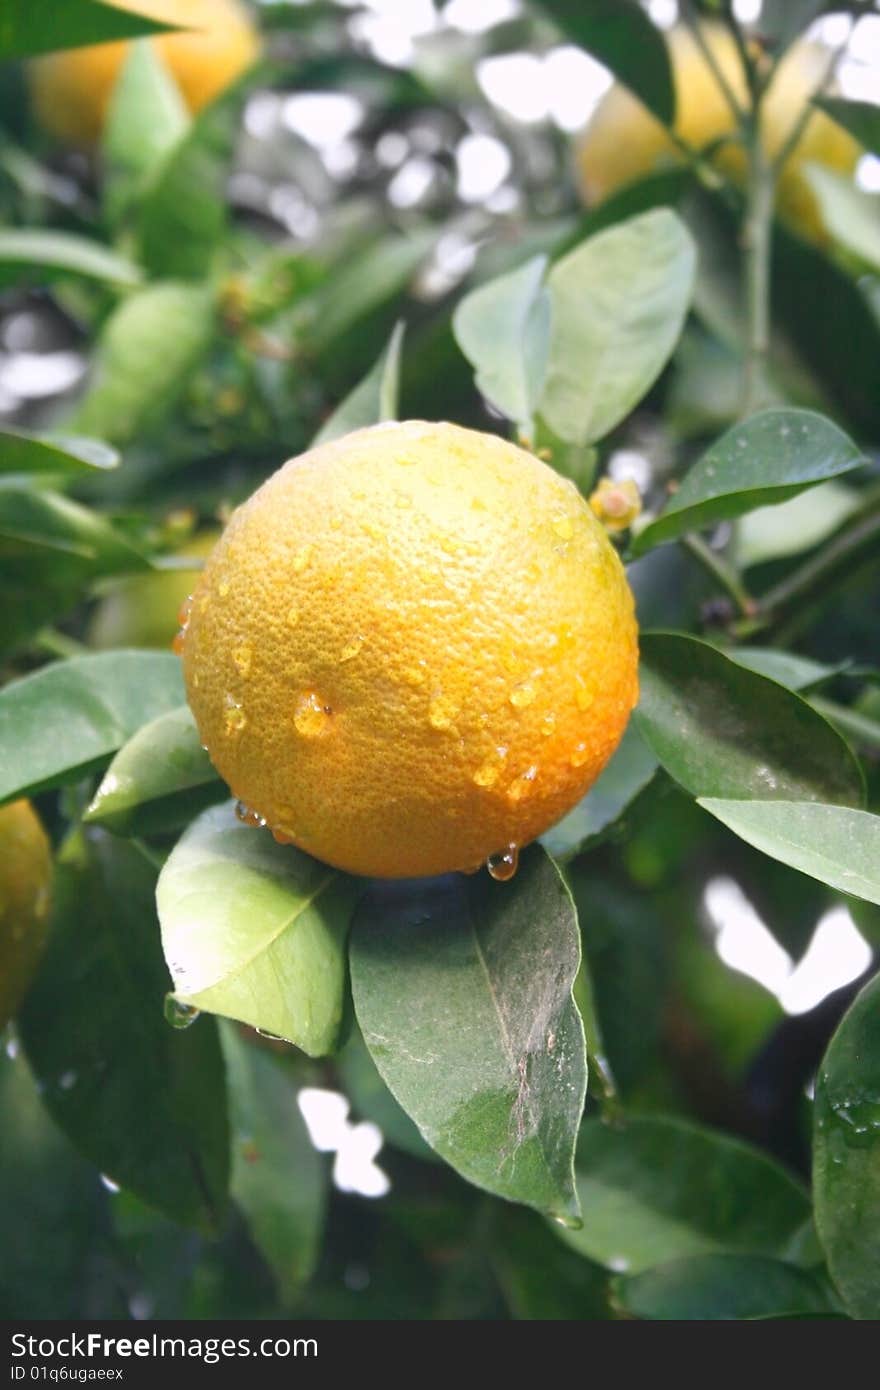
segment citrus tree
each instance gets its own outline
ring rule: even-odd
[[[841,94],[837,71],[854,23],[880,25],[871,3],[835,4],[836,28],[814,33],[821,0],[766,1],[749,24],[727,0],[688,2],[665,33],[634,0],[541,0],[491,26],[432,19],[412,58],[382,61],[363,13],[334,4],[65,0],[63,17],[35,0],[8,0],[0,29],[0,343],[20,374],[0,375],[0,580],[4,613],[0,702],[0,1096],[0,1305],[7,1317],[872,1318],[880,1314],[880,997],[870,961],[880,928],[878,605],[880,601],[880,212],[852,172],[880,148],[879,108]],[[608,90],[576,140],[505,116],[476,81],[484,62],[509,51],[588,55]],[[858,962],[804,1005],[760,982],[736,941],[759,936],[789,981],[817,951]],[[466,150],[505,159],[500,197],[469,191]],[[332,147],[297,124],[323,103],[345,127]],[[59,357],[75,367],[54,389],[14,391],[25,366],[43,378]]]

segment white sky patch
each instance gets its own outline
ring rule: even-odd
[[[428,192],[435,178],[436,170],[434,163],[429,159],[420,155],[414,155],[402,164],[389,184],[387,192],[390,201],[395,207],[404,208],[416,206]]]
[[[338,1189],[371,1198],[383,1197],[390,1189],[389,1178],[375,1162],[385,1139],[378,1126],[370,1122],[349,1123],[349,1101],[339,1093],[325,1088],[305,1087],[299,1091],[298,1103],[314,1147],[320,1152],[336,1152],[332,1177]]]
[[[860,160],[856,170],[856,183],[863,190],[870,193],[880,193],[880,158],[873,155],[865,155]]]
[[[459,143],[456,153],[458,197],[465,203],[481,203],[493,194],[503,183],[511,169],[512,161],[510,152],[502,142],[489,135],[467,134]]]
[[[43,353],[20,352],[4,361],[0,356],[0,395],[26,400],[46,398],[70,389],[80,381],[86,370],[85,360],[80,353],[68,350]]]
[[[762,0],[734,0],[733,7],[735,17],[741,24],[751,24],[756,22],[761,14],[762,6]]]
[[[310,92],[291,95],[285,98],[282,105],[282,121],[285,126],[317,149],[328,149],[339,145],[351,136],[361,123],[365,114],[363,103],[350,94],[334,92]]]
[[[611,74],[605,66],[576,46],[566,44],[555,47],[542,56],[524,52],[495,55],[483,59],[476,65],[477,80],[485,96],[500,111],[522,124],[536,124],[550,119],[567,132],[582,127],[612,82]]]
[[[678,19],[678,8],[677,0],[648,0],[646,7],[650,17],[657,26],[664,29],[672,27]]]
[[[854,980],[866,970],[871,960],[871,951],[845,907],[832,908],[820,919],[804,955],[797,965],[772,935],[735,881],[724,876],[709,881],[703,901],[715,935],[715,950],[726,964],[756,980],[776,996],[786,1013],[793,1015],[804,1013],[817,1006],[829,994]]]
[[[822,917],[817,925],[806,952],[778,995],[784,1008],[788,1014],[801,1014],[813,1009],[829,994],[858,978],[870,965],[872,957],[871,949],[856,927],[847,909],[841,906],[831,910]]]
[[[516,52],[488,57],[479,62],[476,70],[479,84],[487,98],[498,108],[522,123],[535,123],[545,120],[549,113],[549,102],[543,62],[538,56],[524,52]]]
[[[633,480],[640,492],[645,492],[650,484],[652,473],[652,467],[647,457],[637,451],[621,449],[613,452],[609,460],[607,472],[613,482]]]
[[[514,17],[520,13],[520,6],[516,0],[449,0],[442,12],[442,19],[446,24],[463,32],[473,34],[484,32],[496,25]]]

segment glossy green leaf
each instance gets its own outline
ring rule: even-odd
[[[60,50],[159,33],[175,29],[174,25],[93,0],[65,0],[60,7],[56,0],[4,0],[0,21],[0,61]]]
[[[740,569],[745,569],[770,561],[800,554],[819,544],[841,527],[862,505],[860,490],[843,483],[831,480],[801,492],[787,501],[751,511],[737,521],[732,552]]]
[[[804,699],[764,676],[745,668],[708,644],[682,633],[643,633],[641,639],[640,700],[635,717],[643,737],[668,773],[693,796],[740,799],[830,802],[842,805],[860,805],[864,796],[860,767],[845,741]]]
[[[239,122],[239,114],[249,80],[241,79],[200,112],[165,153],[142,192],[138,208],[139,245],[143,263],[153,276],[175,280],[202,280],[210,270],[211,259],[223,237],[227,224],[226,184]]]
[[[111,221],[117,221],[141,191],[146,180],[188,127],[190,120],[179,87],[170,74],[156,46],[148,42],[137,42],[132,44],[112,91],[103,131],[103,190],[104,206]]]
[[[0,560],[18,560],[25,564],[38,560],[42,567],[50,556],[55,556],[57,570],[69,574],[71,580],[149,570],[149,561],[101,515],[55,492],[39,490],[27,485],[16,486],[14,482],[0,488]]]
[[[653,779],[658,766],[657,758],[645,742],[636,723],[633,719],[628,726],[621,742],[608,765],[582,801],[560,821],[540,838],[544,846],[554,857],[563,861],[574,857],[609,832]]]
[[[336,1063],[343,1086],[357,1115],[378,1125],[388,1143],[415,1157],[436,1162],[436,1155],[424,1140],[413,1122],[392,1095],[377,1069],[357,1025],[353,1022],[348,1040],[336,1059]]]
[[[156,871],[136,849],[93,830],[87,839],[71,840],[62,856],[54,887],[53,921],[46,956],[19,1020],[22,1041],[41,1086],[46,1107],[67,1136],[109,1177],[173,1219],[209,1230],[217,1227],[225,1204],[229,1151],[223,1067],[215,1022],[207,1018],[185,1031],[169,1029],[162,1010],[167,983],[153,907]]]
[[[851,100],[839,97],[823,96],[814,98],[814,103],[852,134],[868,151],[876,156],[880,156],[880,108],[875,102]]]
[[[121,835],[145,835],[181,828],[205,808],[229,797],[201,743],[189,706],[180,706],[141,727],[115,755],[83,819]]]
[[[104,470],[116,468],[119,462],[118,452],[102,441],[72,436],[38,436],[7,430],[0,430],[0,476],[11,474],[56,475],[60,477],[82,475],[94,470]]]
[[[517,269],[477,287],[460,301],[453,315],[453,330],[459,346],[474,368],[477,387],[494,406],[514,422],[528,429],[543,386],[550,348],[550,299],[544,281],[547,257],[537,255]]]
[[[638,97],[657,118],[668,125],[674,120],[676,102],[674,81],[667,47],[660,31],[634,0],[542,0],[538,0],[539,7],[554,19],[565,36],[592,54]]]
[[[660,516],[643,528],[633,540],[632,551],[638,556],[656,545],[676,539],[687,532],[701,530],[718,521],[731,519],[757,507],[784,501],[807,488],[861,466],[866,458],[848,436],[828,419],[811,411],[771,408],[728,430],[690,469]]]
[[[251,1235],[276,1277],[283,1300],[288,1303],[312,1274],[319,1252],[325,1212],[328,1172],[324,1161],[313,1146],[297,1103],[297,1089],[294,1076],[266,1051],[245,1041],[234,1025],[221,1025],[221,1039],[228,1081],[232,1143],[231,1195],[245,1215]]]
[[[837,805],[824,805],[813,802],[732,800],[700,797],[698,803],[745,841],[764,853],[842,892],[880,905],[880,817],[865,811]]]
[[[75,416],[73,428],[124,445],[162,420],[187,387],[189,377],[209,350],[214,336],[214,306],[211,291],[205,287],[160,281],[125,299],[108,319],[99,338],[92,382]]]
[[[313,441],[313,447],[344,435],[350,431],[397,418],[401,351],[405,325],[401,322],[395,326],[387,346],[369,373],[340,404],[327,420]]]
[[[79,780],[120,748],[143,724],[183,703],[184,695],[179,660],[170,653],[117,651],[82,656],[54,663],[7,685],[0,696],[0,802]],[[49,737],[49,730],[63,731],[63,737]]]
[[[830,680],[842,670],[846,669],[845,664],[830,666],[796,654],[767,647],[737,647],[729,650],[726,654],[739,664],[795,691],[810,690]]]
[[[551,342],[547,377],[538,409],[559,437],[573,444],[588,444],[602,438],[631,411],[653,384],[672,353],[681,332],[693,288],[696,252],[689,233],[674,212],[662,207],[621,222],[588,239],[553,265],[547,280],[551,298]]]
[[[682,1121],[659,1117],[630,1119],[614,1128],[594,1119],[583,1123],[577,1149],[576,1172],[584,1226],[579,1230],[558,1233],[579,1252],[615,1271],[636,1273],[681,1257],[722,1251],[782,1257],[791,1238],[809,1216],[808,1194],[777,1164],[752,1147],[721,1134]]]
[[[379,883],[356,913],[350,955],[355,1009],[364,1039],[385,1082],[431,1146],[466,1179],[498,1195],[572,1221],[578,1214],[572,1171],[574,1143],[584,1101],[586,1078],[584,1030],[571,993],[581,957],[577,920],[571,897],[552,861],[537,847],[526,852],[514,882],[495,883],[485,874],[469,879],[451,877],[409,884]]]
[[[861,991],[833,1036],[819,1069],[815,1092],[813,1152],[813,1178],[817,1228],[832,1276],[850,1314],[861,1319],[876,1319],[880,1310],[880,1245],[876,1239],[880,1214],[880,977],[875,977]]]
[[[806,162],[803,167],[803,174],[817,199],[824,227],[838,244],[874,270],[880,269],[880,197],[861,189],[855,184],[851,175],[843,175],[814,162]]]
[[[742,1320],[837,1316],[837,1309],[821,1280],[815,1274],[782,1261],[752,1256],[705,1254],[680,1259],[613,1281],[614,1301],[630,1317],[649,1320]]]
[[[179,1003],[232,1018],[297,1045],[311,1055],[321,1056],[335,1049],[342,1023],[346,974],[345,941],[355,895],[355,881],[294,848],[276,844],[269,833],[239,823],[231,803],[205,811],[182,836],[166,862],[159,880],[157,899],[163,947]]]
[[[77,234],[38,228],[1,228],[0,233],[0,284],[24,278],[31,274],[41,281],[57,275],[78,275],[123,286],[137,286],[143,277],[139,268],[101,243]]]

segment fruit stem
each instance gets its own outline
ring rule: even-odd
[[[770,296],[773,213],[776,184],[775,170],[767,161],[762,147],[759,116],[760,100],[756,94],[755,106],[747,121],[745,130],[748,159],[748,182],[747,201],[742,230],[747,326],[740,415],[743,419],[755,411],[762,391],[770,342]]]
[[[681,538],[681,544],[723,588],[733,600],[742,616],[748,618],[755,614],[757,606],[737,571],[724,556],[710,547],[701,537],[694,533],[689,533]]]

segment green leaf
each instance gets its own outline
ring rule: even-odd
[[[880,269],[880,198],[857,187],[850,175],[842,175],[817,163],[808,161],[802,166],[803,174],[817,199],[822,220],[826,229],[837,243],[874,270]]]
[[[250,79],[246,77],[233,84],[196,116],[165,154],[142,193],[138,208],[139,241],[142,261],[153,276],[175,280],[203,280],[210,269],[210,260],[223,238],[227,224],[226,184],[239,122],[239,112]]]
[[[138,730],[113,759],[84,817],[85,822],[97,824],[120,835],[148,835],[182,827],[205,808],[227,798],[228,793],[201,744],[191,712],[186,705],[159,716]]]
[[[145,182],[191,123],[179,87],[170,74],[156,46],[148,41],[132,44],[113,88],[103,131],[103,189],[104,207],[111,222],[116,222],[138,196]]]
[[[683,326],[692,291],[696,259],[693,241],[680,219],[667,208],[654,209],[597,233],[554,264],[547,279],[552,308],[550,357],[539,409],[552,429],[567,442],[584,445],[602,438],[630,412],[653,384],[672,353]]]
[[[459,346],[474,368],[477,387],[494,406],[514,422],[529,431],[534,409],[543,388],[550,348],[550,298],[543,281],[548,258],[537,255],[517,269],[476,288],[460,301],[453,315],[452,327]]]
[[[868,151],[876,156],[880,156],[880,107],[873,102],[849,100],[840,97],[820,96],[813,99],[815,104],[853,135]]]
[[[541,837],[541,842],[554,857],[563,861],[574,857],[609,833],[653,779],[658,766],[657,759],[642,737],[635,721],[631,720],[620,744],[606,768],[582,801],[560,821]]]
[[[0,480],[6,474],[28,474],[64,477],[86,474],[92,470],[105,470],[117,468],[119,461],[118,452],[102,441],[72,436],[36,436],[9,430],[0,430]]]
[[[765,647],[736,647],[729,650],[726,654],[740,665],[767,677],[793,691],[810,690],[826,682],[847,668],[845,663],[834,666],[829,666],[805,657],[788,652]]]
[[[813,1173],[817,1228],[832,1276],[849,1312],[858,1319],[876,1319],[880,1305],[880,1245],[876,1239],[880,1212],[880,977],[875,977],[862,990],[842,1020],[829,1045],[817,1077],[814,1108]]]
[[[586,1078],[584,1030],[571,995],[580,960],[580,942],[574,905],[556,867],[536,846],[526,852],[514,883],[494,883],[485,875],[469,879],[450,877],[411,884],[378,883],[355,915],[350,954],[355,1009],[365,1041],[384,1080],[431,1147],[468,1181],[499,1195],[571,1221],[578,1216],[572,1169],[574,1143],[584,1101]]]
[[[159,33],[174,30],[177,26],[93,0],[65,0],[61,7],[56,0],[5,0],[0,15],[0,61],[60,50]]]
[[[214,1021],[205,1019],[187,1031],[171,1030],[164,1020],[163,999],[167,986],[153,908],[155,871],[135,848],[92,831],[88,839],[72,840],[62,855],[54,887],[53,923],[46,956],[19,1020],[21,1036],[49,1112],[68,1137],[109,1177],[173,1219],[208,1230],[216,1229],[225,1204],[229,1149],[222,1059]]]
[[[378,1125],[388,1143],[417,1158],[436,1162],[436,1155],[424,1140],[413,1122],[394,1098],[379,1073],[356,1024],[352,1023],[351,1032],[345,1045],[335,1060],[343,1086],[357,1115]]]
[[[861,491],[838,481],[832,480],[810,488],[787,501],[751,511],[737,522],[734,539],[733,554],[740,569],[800,554],[819,544],[831,535],[862,506]]]
[[[397,418],[401,351],[405,325],[401,322],[395,326],[385,350],[366,376],[340,404],[327,420],[313,441],[312,447],[340,437],[356,429]]]
[[[700,797],[699,804],[745,841],[762,852],[842,892],[880,905],[880,817],[861,810],[812,802],[731,800]]]
[[[109,757],[149,720],[180,705],[184,696],[179,660],[170,653],[117,651],[82,656],[49,665],[6,686],[0,694],[0,802],[77,781]],[[63,731],[63,737],[48,737],[49,730]]]
[[[33,277],[43,282],[48,277],[73,274],[126,287],[138,286],[143,277],[138,267],[102,244],[77,234],[37,228],[2,228],[0,232],[0,284],[18,281],[33,271]]]
[[[639,6],[631,0],[537,0],[538,6],[555,20],[563,34],[592,54],[635,94],[658,119],[669,126],[674,122],[676,103],[675,85],[667,46],[661,33]]]
[[[137,550],[101,515],[57,493],[13,484],[0,486],[0,560],[10,559],[26,563],[37,559],[44,566],[49,552],[56,560],[55,569],[68,574],[71,580],[149,570],[149,561]]]
[[[639,556],[654,546],[762,506],[783,501],[808,488],[865,464],[865,457],[847,435],[826,418],[811,411],[773,408],[762,412],[731,428],[692,466],[661,515],[642,529],[632,542],[632,553]]]
[[[643,737],[668,773],[693,796],[738,799],[829,802],[849,806],[862,804],[864,794],[860,768],[848,745],[823,717],[799,696],[764,676],[746,669],[712,646],[688,635],[656,632],[641,634],[640,701],[635,715]]]
[[[312,1273],[318,1257],[326,1205],[327,1173],[325,1164],[313,1146],[297,1103],[297,1091],[293,1075],[265,1050],[246,1042],[232,1024],[221,1025],[221,1040],[228,1080],[232,1137],[231,1195],[245,1215],[252,1238],[274,1273],[283,1300],[288,1304]]]
[[[559,1232],[567,1243],[584,1255],[616,1271],[636,1273],[684,1256],[722,1252],[780,1256],[811,1211],[807,1194],[781,1167],[752,1147],[721,1134],[678,1120],[659,1118],[632,1118],[615,1128],[595,1119],[584,1122],[577,1147],[576,1174],[584,1225],[580,1230]]]
[[[208,287],[166,282],[153,284],[127,298],[109,317],[99,337],[93,381],[75,416],[74,428],[124,445],[161,421],[185,391],[190,376],[212,346],[215,319],[213,297]]]
[[[345,983],[345,940],[355,894],[354,881],[294,848],[276,844],[269,833],[239,823],[231,803],[205,811],[182,836],[166,862],[159,879],[157,899],[164,951],[179,1003],[235,1019],[290,1042],[316,1057],[331,1052],[337,1043],[343,1017]]]
[[[822,1282],[812,1273],[781,1261],[752,1256],[707,1254],[688,1257],[613,1281],[614,1302],[631,1317],[650,1320],[747,1320],[775,1318],[836,1316],[838,1312]]]

